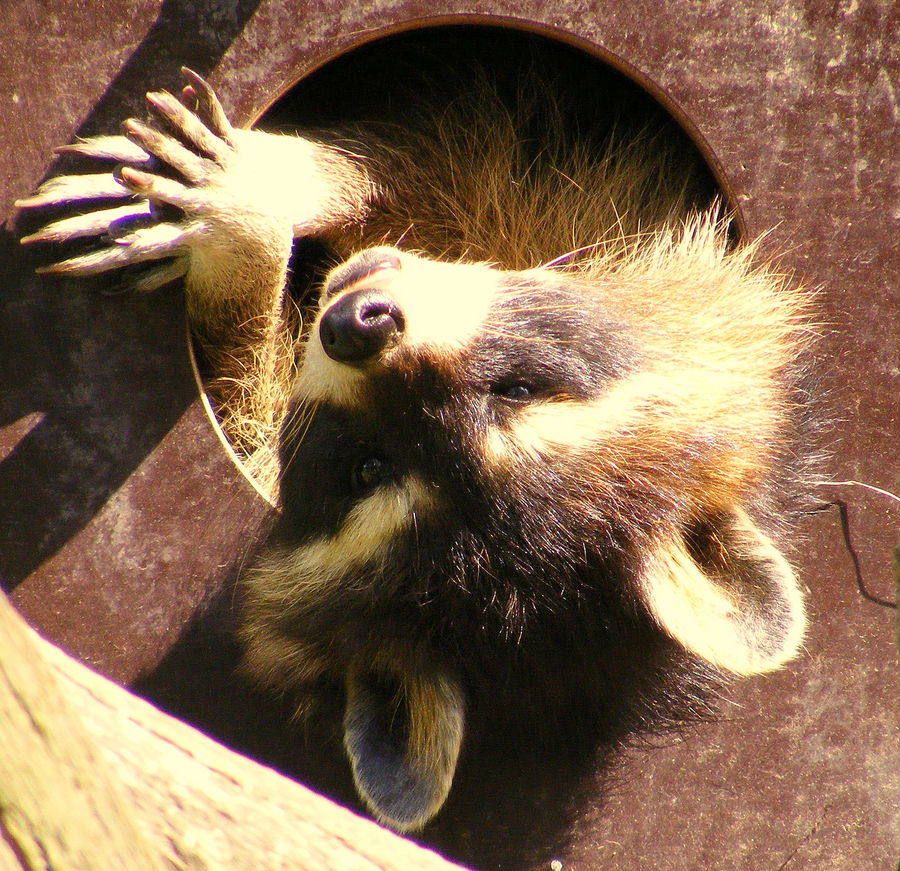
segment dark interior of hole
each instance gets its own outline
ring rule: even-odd
[[[646,125],[665,127],[704,164],[696,148],[675,121],[642,87],[600,60],[559,41],[528,32],[495,27],[449,26],[405,32],[369,43],[334,60],[301,81],[271,106],[258,123],[267,128],[331,128],[352,119],[389,118],[402,125],[406,108],[406,96],[411,90],[424,92],[437,102],[448,101],[470,80],[473,67],[484,68],[511,97],[526,68],[537,66],[556,81],[555,88],[571,122],[583,128],[604,131],[612,123],[640,128]],[[708,173],[697,191],[699,203],[716,193],[715,182]]]
[[[612,125],[637,131],[651,124],[695,156],[694,197],[701,208],[721,193],[700,154],[675,121],[639,86],[598,60],[565,45],[529,33],[492,28],[454,27],[404,33],[371,43],[332,62],[304,80],[272,106],[260,126],[292,130],[326,128],[367,117],[403,124],[405,96],[412,89],[426,89],[435,99],[452,100],[474,64],[487,68],[511,92],[527,64],[539,63],[552,72],[570,124],[602,134]],[[225,591],[216,605],[199,618],[155,673],[142,680],[136,689],[166,709],[238,749],[344,802],[358,807],[337,730],[340,712],[302,728],[291,722],[291,700],[271,697],[246,686],[236,669],[238,653],[231,634],[233,591]],[[503,759],[498,749],[498,773],[494,780],[465,757],[448,807],[425,832],[421,840],[472,867],[517,868],[549,861],[564,834],[578,797],[584,768],[568,759]],[[334,261],[328,247],[316,239],[298,241],[292,264],[292,293],[303,299]]]
[[[566,123],[580,134],[595,138],[599,149],[613,128],[626,138],[648,129],[687,157],[689,197],[700,210],[722,195],[701,153],[674,119],[640,86],[602,61],[563,43],[531,33],[494,27],[449,26],[406,32],[370,43],[329,63],[300,82],[272,106],[258,122],[262,128],[274,130],[328,130],[356,122],[364,131],[366,123],[403,125],[411,93],[425,96],[439,106],[453,101],[462,89],[473,87],[473,70],[483,70],[511,104],[525,72],[536,67],[550,83],[556,107],[562,107]],[[302,300],[335,262],[329,250],[315,239],[298,240],[293,257],[291,293]],[[525,131],[539,150],[548,131],[538,123],[534,131]]]

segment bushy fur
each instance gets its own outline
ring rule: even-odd
[[[400,830],[420,827],[441,809],[466,736],[500,731],[546,744],[615,745],[703,706],[712,675],[766,672],[794,655],[803,633],[803,597],[774,536],[802,449],[802,357],[808,341],[806,294],[755,260],[754,246],[734,250],[717,204],[699,210],[701,184],[694,160],[660,129],[611,121],[608,128],[580,130],[564,112],[565,96],[535,71],[513,89],[477,70],[429,101],[411,97],[399,121],[370,117],[301,138],[232,130],[208,85],[192,74],[181,102],[160,93],[148,98],[166,133],[131,123],[127,137],[80,144],[69,150],[127,162],[104,194],[142,196],[181,210],[182,221],[137,229],[123,244],[59,264],[54,270],[84,275],[135,262],[164,263],[142,280],[145,290],[184,274],[191,316],[226,428],[269,486],[277,477],[282,518],[242,587],[246,669],[261,683],[296,694],[301,709],[329,697],[343,705],[345,743],[360,793],[378,817]],[[325,337],[359,295],[390,312],[385,342],[364,356],[336,356]],[[283,295],[292,237],[317,239],[334,263],[320,301],[298,304]],[[30,207],[96,195],[74,176],[25,202]],[[31,240],[55,241],[104,229],[97,216],[47,228]],[[147,153],[175,168],[180,181],[146,172]]]

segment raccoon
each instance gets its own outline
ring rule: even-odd
[[[301,713],[328,699],[340,704],[344,745],[360,796],[378,820],[400,831],[418,830],[437,814],[449,794],[461,752],[482,733],[502,733],[522,742],[618,745],[704,701],[704,688],[720,678],[774,671],[797,653],[804,633],[804,596],[779,542],[785,507],[804,453],[804,362],[809,338],[809,294],[755,260],[755,246],[734,247],[718,206],[699,211],[691,164],[651,131],[593,137],[564,129],[556,95],[539,78],[508,93],[479,72],[453,98],[410,101],[403,125],[376,119],[298,136],[234,129],[208,83],[186,68],[182,94],[148,93],[153,122],[126,120],[123,135],[81,141],[60,151],[119,164],[113,172],[56,177],[18,205],[26,209],[76,202],[99,208],[51,223],[22,241],[53,243],[106,235],[114,243],[50,266],[44,271],[85,276],[142,264],[134,286],[146,292],[183,277],[191,322],[226,426],[240,448],[275,458],[280,519],[240,586],[245,670],[264,686],[294,694]],[[332,261],[307,308],[285,293],[293,241],[314,238]]]

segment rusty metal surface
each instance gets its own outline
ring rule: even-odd
[[[897,123],[898,14],[891,1],[778,3],[619,0],[615,3],[411,2],[129,2],[115,7],[93,0],[54,16],[37,0],[18,0],[0,8],[0,216],[46,174],[50,149],[74,135],[113,129],[150,87],[174,84],[181,62],[208,73],[239,121],[250,122],[303,75],[360,42],[400,29],[445,21],[485,21],[546,30],[638,74],[702,142],[751,237],[775,227],[765,245],[821,292],[824,384],[841,419],[830,465],[835,480],[852,479],[897,492],[899,475],[897,190],[892,185]],[[143,690],[219,734],[349,800],[349,788],[333,748],[301,750],[257,697],[235,689],[225,650],[203,623],[173,648],[198,606],[228,580],[269,510],[229,462],[196,399],[177,290],[148,298],[100,296],[95,285],[43,281],[31,274],[32,259],[16,247],[7,225],[0,246],[0,575],[21,609],[47,634],[119,681],[141,680]],[[868,597],[859,592],[834,509],[810,518],[796,558],[810,591],[811,627],[805,657],[784,672],[732,688],[720,722],[701,729],[682,742],[634,755],[612,789],[598,773],[575,791],[573,773],[549,763],[532,771],[510,759],[508,780],[479,785],[477,772],[464,772],[460,790],[424,840],[480,868],[546,867],[556,858],[568,869],[835,869],[894,869],[898,849],[894,611],[878,601],[893,599],[890,564],[900,510],[886,497],[850,486],[820,489],[821,500],[845,499]]]

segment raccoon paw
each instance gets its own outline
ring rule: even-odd
[[[56,152],[118,163],[112,172],[65,175],[48,180],[31,196],[15,204],[21,209],[49,208],[67,205],[94,206],[95,210],[57,220],[20,239],[23,244],[44,243],[63,244],[75,240],[96,237],[103,247],[38,269],[42,272],[87,277],[130,265],[162,261],[132,282],[137,290],[152,290],[191,271],[191,254],[204,247],[227,252],[246,227],[253,246],[272,250],[274,258],[282,259],[294,235],[290,217],[260,213],[242,193],[247,187],[244,176],[255,174],[239,144],[258,134],[233,129],[211,87],[193,71],[182,69],[188,83],[178,98],[164,91],[148,93],[146,98],[153,117],[152,124],[129,118],[123,126],[124,135],[98,137],[58,148]]]

